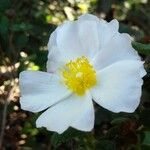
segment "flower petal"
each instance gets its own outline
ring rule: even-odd
[[[102,47],[106,46],[108,43],[113,37],[116,33],[118,33],[119,26],[119,22],[115,19],[111,20],[113,21],[107,22],[106,21],[101,19],[98,27],[99,36],[100,46],[100,52],[102,48]]]
[[[56,72],[60,66],[61,66],[71,59],[75,59],[76,57],[83,56],[84,52],[80,49],[82,49],[81,46],[78,36],[78,29],[77,24],[76,22],[66,21],[66,22],[61,25],[62,26],[57,27],[55,31],[54,31],[50,37],[48,44],[48,48],[49,52],[48,56],[47,69],[48,72]]]
[[[78,57],[84,56],[88,56],[88,58],[92,51],[92,54],[96,53],[94,52],[95,48],[97,51],[98,47],[98,40],[96,23],[93,21],[88,21],[80,20],[79,18],[79,20],[71,22],[72,21],[67,21],[60,26],[51,34],[48,44],[49,56],[48,54],[47,71],[50,72],[56,72],[58,68],[68,61],[75,59]],[[85,45],[85,43],[86,39],[87,41]],[[88,32],[88,37],[87,35]],[[91,44],[92,42],[92,46]],[[87,43],[87,47],[86,45]]]
[[[130,60],[128,61],[120,61],[109,66],[99,71],[97,76],[98,80],[98,84],[91,90],[93,98],[98,104],[107,109],[114,112],[133,112],[138,106],[140,101],[141,91],[141,87],[143,83],[143,80],[141,79],[146,73],[143,67],[143,63],[140,61],[134,61]]]
[[[47,63],[47,72],[51,73],[55,73],[61,69],[61,67],[65,64],[65,60],[64,60],[62,55],[58,48],[57,47],[53,47],[49,53]]]
[[[23,110],[27,110],[33,112],[38,112],[43,110],[47,108],[61,100],[65,98],[71,94],[69,90],[66,89],[64,85],[60,83],[60,80],[58,76],[53,74],[53,75],[49,73],[37,71],[24,71],[20,73],[19,82],[20,80],[21,97],[20,99],[21,107]]]
[[[56,38],[57,40],[57,34],[56,29],[50,36],[48,44],[48,48],[49,52],[48,55],[47,68],[47,72],[51,73],[55,73],[58,69],[60,66],[60,64],[64,64],[63,61],[61,54],[58,48]]]
[[[105,46],[118,31],[119,27],[119,22],[115,19],[111,20],[113,21],[108,22],[102,19],[90,14],[85,14],[79,17],[79,21],[82,20],[84,22],[89,21],[91,22],[89,26],[83,26],[83,29],[88,28],[86,31],[88,31],[85,35],[87,35],[83,41],[83,44],[86,45],[88,44],[89,46],[89,48],[94,45],[95,45],[95,41],[95,40],[96,39],[91,40],[90,45],[87,41],[85,44],[85,40],[90,36],[89,31],[90,31],[91,33],[91,28],[93,26],[95,30],[95,31],[93,29],[92,33],[93,31],[94,33],[91,34],[95,34],[95,39],[98,36],[98,43],[96,43],[99,46],[95,47],[98,48],[99,51],[101,47]],[[91,36],[90,38],[92,38]]]
[[[57,47],[57,43],[56,38],[57,40],[57,34],[56,29],[55,31],[51,33],[48,43],[48,46],[47,44],[49,52],[51,52],[52,49],[56,47]]]
[[[82,50],[81,48],[80,51],[85,51],[85,54],[83,54],[89,58],[93,58],[95,54],[99,51],[100,42],[99,41],[98,30],[98,26],[97,22],[93,21],[84,20],[83,22],[83,20],[79,20],[78,23],[78,31],[80,42],[82,46]]]
[[[50,37],[48,45],[49,51],[50,52],[52,48],[57,50],[55,54],[57,55],[59,50],[59,53],[62,59],[66,61],[74,59],[78,57],[84,56],[91,57],[90,55],[91,53],[94,54],[97,49],[98,51],[99,46],[98,31],[97,23],[98,22],[79,19],[80,20],[74,21],[68,21],[63,24],[57,28],[54,32],[56,32],[57,33],[53,33]],[[51,53],[49,53],[48,59],[49,58],[50,58]],[[53,47],[50,45],[56,45],[55,47],[53,46]],[[53,39],[56,38],[56,40]]]
[[[85,56],[90,59],[92,59],[99,51],[102,46],[107,44],[108,41],[113,37],[116,32],[118,32],[119,24],[118,26],[118,21],[116,20],[115,19],[108,23],[102,19],[99,19],[95,16],[88,14],[84,15],[83,15],[76,21],[68,21],[63,24],[56,29],[52,34],[50,37],[48,45],[49,53],[48,57],[47,68],[48,72],[56,72],[59,67],[60,66],[68,61],[76,59],[78,57]]]
[[[83,55],[84,54],[84,50],[83,52],[82,49],[79,39],[78,32],[78,25],[77,21],[75,22],[68,21],[66,22],[62,25],[56,29],[57,33],[57,45],[59,50],[62,55],[63,59],[67,61],[67,60],[76,59],[74,58],[79,57]]]
[[[78,19],[84,21],[84,20],[93,21],[99,22],[100,19],[96,16],[91,14],[85,14],[81,15]]]
[[[103,46],[101,50],[97,56],[95,57],[93,65],[94,65],[95,69],[97,69],[98,70],[110,65],[118,61],[125,60],[140,60],[140,56],[139,58],[138,54],[133,48],[131,44],[131,38],[128,34],[122,33],[124,34],[117,33],[108,43],[107,45]]]
[[[86,131],[90,131],[93,128],[94,124],[94,112],[93,105],[92,101],[91,96],[88,92],[86,95],[81,97],[82,96],[71,95],[71,96],[50,108],[46,111],[37,119],[36,123],[37,127],[45,127],[49,130],[51,131],[55,131],[59,133],[62,133],[70,126],[80,130]]]

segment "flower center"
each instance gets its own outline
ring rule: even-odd
[[[87,89],[89,89],[95,85],[97,81],[96,78],[96,73],[93,67],[89,62],[87,58],[83,56],[83,57],[78,58],[73,61],[72,60],[65,64],[65,66],[62,71],[61,74],[62,72],[63,81],[68,88],[78,95],[83,96]]]

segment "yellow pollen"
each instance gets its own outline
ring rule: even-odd
[[[84,95],[87,89],[89,89],[95,85],[97,81],[96,78],[96,73],[93,67],[89,62],[87,58],[83,56],[83,57],[78,58],[73,61],[72,60],[65,64],[65,67],[63,68],[61,74],[62,72],[63,81],[68,88],[78,95],[82,96],[83,95]]]

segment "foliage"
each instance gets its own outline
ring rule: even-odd
[[[150,2],[146,0],[106,0],[56,0],[20,0],[0,0],[0,120],[0,129],[3,129],[2,121],[4,121],[3,108],[7,105],[7,115],[4,128],[3,142],[0,149],[34,149],[38,150],[45,149],[59,149],[64,150],[69,149],[86,150],[127,150],[146,150],[150,149],[150,69],[150,29]],[[89,12],[101,17],[109,21],[113,18],[117,18],[120,22],[120,32],[125,32],[130,34],[136,42],[132,43],[134,48],[138,51],[145,62],[145,67],[148,73],[144,78],[143,95],[142,93],[141,103],[135,113],[120,113],[118,114],[112,113],[100,107],[95,104],[96,116],[95,126],[92,132],[81,132],[71,128],[64,133],[60,135],[56,133],[50,132],[43,128],[38,130],[35,126],[35,121],[39,114],[35,115],[20,109],[19,100],[18,75],[22,70],[46,70],[47,52],[47,43],[51,32],[60,24],[65,20],[73,20],[77,18],[77,16],[87,12]],[[8,100],[9,104],[6,103]]]

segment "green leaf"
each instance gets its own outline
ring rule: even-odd
[[[122,33],[127,33],[133,37],[134,39],[139,40],[143,38],[144,36],[144,32],[141,30],[140,29],[138,30],[134,28],[131,28],[133,27],[128,24],[126,24],[120,23],[119,26],[119,32]]]
[[[128,120],[128,118],[120,117],[113,119],[111,123],[111,124],[115,125],[120,124]]]
[[[110,128],[107,133],[106,136],[108,138],[113,138],[118,134],[120,127],[119,126],[115,126],[115,127]]]
[[[117,150],[116,146],[115,146],[114,142],[107,140],[100,140],[96,145],[96,150]]]
[[[18,24],[13,24],[11,28],[11,30],[15,32],[22,31],[31,30],[32,29],[32,25],[27,23],[22,23]]]
[[[149,115],[150,113],[150,109],[144,109],[140,114],[139,119],[140,123],[147,127],[150,127],[150,119]]]
[[[112,120],[111,119],[111,115],[113,114],[109,111],[103,108],[98,106],[98,107],[95,114],[95,124],[97,125],[99,125],[103,122]]]
[[[133,48],[137,50],[138,52],[142,54],[149,55],[150,53],[150,44],[144,44],[136,42],[132,42],[132,44]]]
[[[150,146],[150,131],[145,131],[144,138],[142,144]]]
[[[84,132],[81,132],[77,130],[70,128],[62,134],[54,133],[51,138],[51,142],[53,146],[57,147],[58,145],[68,141],[69,140],[70,140],[76,137],[80,137],[80,138],[84,136],[85,135]]]
[[[10,1],[11,0],[0,0],[0,12],[1,12],[9,8],[11,4]]]
[[[141,149],[139,150],[150,150],[150,146],[146,145],[141,145]]]
[[[5,49],[6,49],[6,48],[8,44],[8,36],[9,26],[9,22],[7,18],[8,17],[2,16],[0,20],[0,43],[2,44],[2,48]]]
[[[23,33],[19,34],[21,33],[17,34],[16,33],[14,40],[15,45],[19,48],[22,48],[25,47],[28,41],[28,36]],[[21,49],[19,49],[19,50],[20,50]]]

